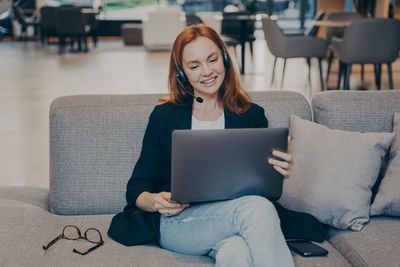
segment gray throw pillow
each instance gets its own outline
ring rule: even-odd
[[[389,161],[385,175],[379,187],[378,192],[372,205],[370,215],[381,215],[400,216],[400,113],[395,113],[394,118],[394,124],[393,129],[395,136],[392,143],[390,151],[390,156]]]
[[[293,138],[293,156],[294,164],[290,178],[285,179],[282,196],[278,202],[288,209],[311,214],[322,222],[341,229],[361,230],[369,220],[370,203],[372,194],[371,189],[377,178],[381,165],[381,161],[390,145],[393,135],[392,133],[363,133],[329,129],[325,126],[302,119],[292,114],[290,122],[290,133]]]

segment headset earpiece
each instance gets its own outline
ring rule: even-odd
[[[225,47],[223,42],[220,38],[221,45],[222,47],[222,51],[223,63],[225,68],[228,69],[230,68],[230,57],[228,53],[225,49]]]
[[[188,79],[184,72],[180,67],[177,62],[174,52],[172,52],[173,59],[176,67],[177,72],[176,77],[176,79],[178,83],[181,87],[185,89],[187,88],[189,84]]]

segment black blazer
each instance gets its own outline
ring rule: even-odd
[[[113,217],[108,233],[111,238],[120,243],[128,246],[149,243],[157,243],[159,235],[160,214],[156,212],[145,212],[136,207],[135,203],[138,196],[143,192],[147,191],[153,193],[164,191],[170,192],[171,154],[171,149],[172,131],[176,129],[191,129],[192,107],[193,102],[191,100],[186,103],[178,106],[171,103],[166,103],[155,107],[150,116],[146,131],[144,136],[142,150],[139,158],[134,168],[133,173],[127,185],[127,190],[126,194],[127,204],[123,211]],[[284,233],[287,238],[292,238],[307,237],[312,240],[319,241],[324,240],[325,232],[320,234],[317,229],[323,229],[321,224],[314,218],[311,215],[289,211],[274,203],[276,207],[281,220],[281,224]],[[226,109],[224,110],[225,122],[225,128],[255,128],[268,127],[268,122],[264,113],[264,109],[256,104],[252,104],[250,109],[244,114],[239,116]],[[314,235],[303,235],[304,227],[294,227],[302,223],[303,220],[308,231],[318,232],[316,238],[313,238]]]

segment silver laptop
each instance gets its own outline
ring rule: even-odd
[[[175,130],[172,134],[171,188],[172,200],[176,202],[201,202],[233,199],[245,195],[260,195],[272,199],[278,199],[282,194],[283,176],[274,169],[267,161],[272,156],[272,149],[287,151],[288,128],[254,128],[248,129],[202,130]]]

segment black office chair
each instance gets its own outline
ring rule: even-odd
[[[60,37],[59,40],[59,44],[60,52],[63,52],[65,44],[65,39],[69,37],[72,47],[74,46],[74,40],[76,40],[78,44],[78,51],[82,51],[81,43],[83,40],[84,48],[85,53],[88,51],[87,40],[88,33],[90,32],[90,28],[87,23],[84,15],[79,7],[63,7],[58,9],[57,13],[57,17],[56,24],[57,31]]]
[[[89,26],[90,30],[89,28],[88,36],[91,36],[93,41],[93,46],[96,47],[97,47],[98,39],[98,34],[99,22],[97,18],[97,14],[95,13],[92,13],[88,14],[84,14],[86,25]]]
[[[49,43],[49,38],[52,37],[58,37],[57,26],[56,28],[57,16],[58,9],[57,7],[47,6],[43,6],[40,10],[41,17],[40,24],[40,32],[41,42],[43,46],[45,43]]]
[[[246,43],[249,43],[251,56],[253,59],[253,43],[256,39],[254,35],[255,27],[255,21],[246,21],[245,32],[244,36],[241,35],[241,31],[242,23],[240,20],[234,19],[238,16],[244,15],[248,16],[249,14],[246,12],[241,11],[237,12],[223,12],[223,18],[221,24],[221,36],[224,41],[228,46],[232,46],[236,47],[237,45],[241,45],[245,46]],[[242,67],[243,69],[243,62]]]

